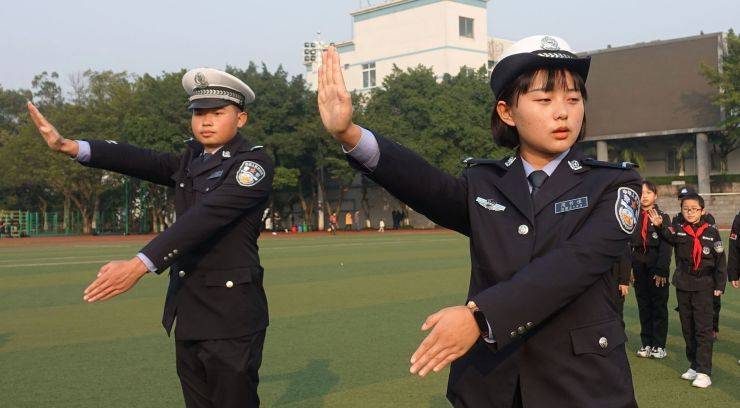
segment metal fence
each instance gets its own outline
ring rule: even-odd
[[[82,215],[79,211],[68,212],[66,218],[64,212],[36,212],[20,210],[0,210],[0,238],[16,238],[46,236],[79,235],[86,233]],[[113,211],[105,211],[94,214],[91,220],[89,233],[94,235],[115,234],[140,234],[152,232],[152,222],[145,211],[133,217],[125,211]]]

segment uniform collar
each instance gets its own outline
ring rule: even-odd
[[[223,146],[213,153],[215,156],[219,156],[224,158],[228,158],[237,152],[248,151],[251,149],[252,145],[242,136],[240,132],[237,132],[233,138]],[[204,149],[202,144],[194,138],[190,138],[186,143],[193,153],[195,157],[203,153]]]
[[[572,148],[567,150],[559,155],[554,159],[546,164],[541,170],[545,172],[548,176],[551,176],[562,160],[569,154]],[[533,166],[520,156],[521,159],[526,178],[535,170]]]

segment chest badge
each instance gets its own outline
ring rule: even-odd
[[[512,156],[508,158],[504,164],[507,168],[510,167],[512,163],[516,160],[516,156]]]
[[[617,194],[617,198],[615,204],[615,215],[621,229],[628,234],[632,234],[634,232],[637,222],[636,222],[640,207],[640,198],[639,194],[630,188],[626,187],[619,187]]]
[[[571,169],[575,171],[583,169],[582,168],[582,166],[578,160],[570,160],[569,162],[568,160],[568,164]]]
[[[708,247],[703,247],[702,251],[704,255],[708,255],[710,252],[710,248]]]
[[[236,174],[236,179],[239,185],[246,187],[251,187],[259,183],[265,176],[265,171],[262,166],[255,162],[251,161],[244,161],[240,166],[240,167]]]
[[[477,197],[476,202],[483,207],[489,210],[499,212],[503,211],[507,208],[506,207],[490,199],[485,199],[481,197]]]
[[[555,203],[555,214],[567,212],[588,207],[588,197],[581,197],[579,198],[573,199]]]
[[[658,239],[658,235],[657,232],[653,232],[652,234],[652,238],[654,239]]]

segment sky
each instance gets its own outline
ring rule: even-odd
[[[88,69],[122,71],[154,74],[206,66],[222,68],[228,65],[244,67],[251,61],[266,64],[273,72],[280,64],[292,75],[302,74],[302,48],[305,41],[315,39],[318,31],[326,42],[336,42],[351,39],[352,23],[349,13],[367,4],[367,0],[260,0],[199,0],[129,0],[116,2],[101,0],[30,1],[0,0],[0,86],[7,89],[30,88],[33,77],[43,71],[57,71],[65,88],[69,87],[69,78]],[[623,0],[619,1],[579,0],[545,1],[492,0],[488,4],[488,29],[491,36],[515,40],[534,34],[549,34],[564,37],[577,52],[662,39],[668,39],[740,28],[740,0]],[[370,4],[380,4],[382,0],[370,0]]]

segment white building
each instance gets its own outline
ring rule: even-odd
[[[353,39],[335,43],[341,56],[347,88],[351,91],[365,91],[381,85],[384,77],[391,73],[394,65],[404,69],[423,65],[432,68],[439,79],[445,74],[456,75],[463,66],[476,69],[486,65],[490,69],[509,41],[490,38],[488,34],[486,0],[394,0],[353,12]],[[318,68],[320,63],[319,49],[327,45],[318,41],[305,44],[304,61],[307,70],[306,78],[312,89],[316,89]]]

